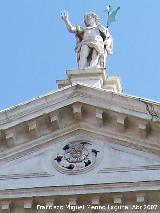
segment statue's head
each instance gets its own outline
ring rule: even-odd
[[[84,22],[86,26],[91,26],[96,25],[97,27],[100,23],[100,20],[98,16],[94,13],[92,12],[88,12],[90,13],[86,13],[84,16]]]

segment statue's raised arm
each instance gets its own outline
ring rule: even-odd
[[[74,33],[76,33],[76,27],[72,25],[70,21],[69,20],[69,16],[68,12],[65,11],[61,13],[61,17],[65,24],[69,32]]]

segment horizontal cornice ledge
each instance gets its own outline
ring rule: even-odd
[[[104,184],[90,185],[76,186],[78,185],[72,186],[58,186],[39,188],[18,189],[8,190],[1,190],[0,193],[0,199],[17,198],[27,197],[29,198],[34,196],[35,197],[45,196],[66,195],[91,194],[100,193],[98,194],[106,193],[119,192],[117,193],[127,192],[148,191],[156,191],[160,190],[160,181],[149,182],[147,181],[145,182],[138,182],[124,183]]]

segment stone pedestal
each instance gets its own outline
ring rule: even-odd
[[[77,84],[81,84],[89,86],[96,87],[101,89],[105,89],[107,91],[111,91],[120,93],[122,90],[120,81],[119,77],[115,76],[107,76],[105,70],[102,68],[91,68],[93,69],[77,70],[68,70],[66,74],[67,74],[67,80],[58,80],[57,83],[59,89],[63,88],[70,85]]]

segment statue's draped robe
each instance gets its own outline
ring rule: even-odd
[[[98,25],[98,26],[90,28],[91,29],[95,28],[99,30],[100,34],[100,36],[96,36],[94,39],[88,40],[84,39],[83,37],[85,30],[90,29],[87,27],[76,26],[76,41],[77,41],[75,50],[77,54],[77,62],[79,63],[80,58],[80,54],[81,48],[83,45],[87,45],[90,49],[91,47],[91,52],[94,48],[96,50],[99,56],[99,58],[98,65],[101,67],[105,67],[105,63],[106,59],[104,58],[106,58],[108,54],[112,54],[113,45],[113,41],[111,36],[108,30],[108,29],[101,25]],[[88,59],[89,60],[90,60],[89,56]]]

